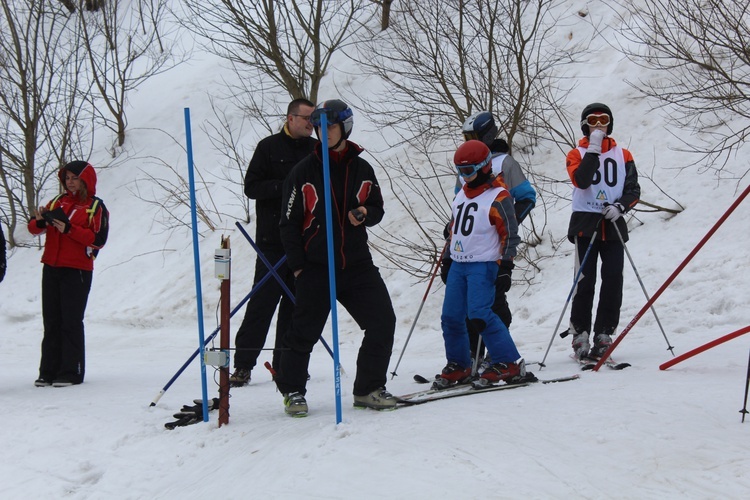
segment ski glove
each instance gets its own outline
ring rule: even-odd
[[[441,262],[441,267],[440,276],[443,283],[447,285],[447,280],[450,268],[453,262],[449,255],[445,255]]]
[[[589,146],[587,151],[592,153],[601,154],[602,150],[602,142],[606,134],[603,130],[596,129],[591,132],[589,138]]]
[[[602,211],[604,218],[613,222],[617,221],[624,213],[624,208],[622,204],[618,203],[612,204],[607,204]]]
[[[173,422],[168,422],[164,424],[166,429],[172,430],[177,427],[182,427],[194,424],[203,421],[203,414],[202,399],[194,399],[194,406],[183,405],[181,411],[172,415],[176,420]],[[208,401],[208,410],[211,411],[219,408],[219,398],[214,398]]]
[[[512,269],[514,268],[514,263],[511,261],[502,260],[500,264],[497,277],[495,282],[496,292],[503,293],[507,293],[511,287],[512,281],[511,277],[512,273]]]

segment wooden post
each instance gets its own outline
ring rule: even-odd
[[[230,319],[231,315],[230,310],[230,295],[231,271],[230,271],[221,282],[220,321],[220,348],[222,352],[229,353],[229,342],[230,336],[229,331]],[[229,422],[229,366],[219,367],[219,416],[218,423],[219,427]],[[222,237],[222,249],[230,249],[229,237]],[[231,269],[231,257],[229,263],[229,268]]]

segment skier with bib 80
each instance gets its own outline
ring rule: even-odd
[[[512,268],[519,239],[512,198],[501,179],[492,173],[492,152],[482,141],[470,140],[459,146],[454,156],[456,169],[466,182],[453,201],[450,237],[450,254],[453,262],[448,273],[441,322],[448,364],[436,378],[435,385],[440,388],[468,381],[472,376],[470,347],[466,321],[481,334],[493,363],[480,375],[480,381],[487,384],[503,381],[510,383],[533,380],[533,375],[525,371],[525,364],[514,343],[506,326],[492,309],[495,296],[495,283],[500,267]]]
[[[562,335],[573,334],[572,346],[577,359],[602,357],[611,344],[611,336],[618,325],[622,300],[624,254],[623,242],[628,241],[627,224],[621,216],[639,202],[640,189],[636,167],[631,153],[618,145],[611,135],[613,128],[613,113],[606,104],[593,103],[586,106],[582,112],[580,124],[584,137],[579,140],[578,147],[567,153],[566,164],[567,172],[573,184],[572,209],[567,238],[576,245],[576,269],[580,266],[593,234],[598,232],[585,262],[572,301],[569,330]],[[593,330],[593,349],[588,338],[592,329],[592,309],[594,299],[598,256],[602,259],[600,295]],[[623,241],[618,236],[612,224],[617,225]]]

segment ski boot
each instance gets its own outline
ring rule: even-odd
[[[435,380],[433,383],[432,388],[438,390],[445,389],[457,385],[469,382],[471,379],[471,368],[464,368],[455,362],[449,362],[441,373],[435,376]]]

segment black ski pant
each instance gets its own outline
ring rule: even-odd
[[[497,315],[506,327],[509,328],[512,320],[512,315],[507,300],[506,293],[496,288],[495,297],[492,308],[493,312]],[[474,357],[476,355],[476,351],[480,336],[480,333],[471,322],[467,319],[466,323],[469,336],[469,345]],[[479,348],[479,354],[480,358],[485,354],[485,346],[483,342]]]
[[[336,278],[337,301],[345,308],[364,332],[364,337],[358,353],[356,374],[353,391],[354,395],[365,395],[381,387],[385,387],[388,367],[393,346],[396,319],[389,293],[377,267],[370,263],[338,271]],[[276,379],[279,390],[283,393],[299,392],[305,395],[309,361],[312,350],[322,334],[330,312],[330,298],[327,266],[307,264],[296,280],[296,303],[291,326],[284,336],[284,350],[281,355],[279,372]]]
[[[274,348],[272,363],[274,370],[278,371],[280,351],[283,343],[283,336],[290,324],[294,308],[294,302],[285,292],[275,277],[271,276],[251,297],[247,304],[244,318],[236,334],[235,345],[234,368],[252,370],[255,366],[261,351],[265,344],[270,326],[274,313],[278,307]],[[286,265],[282,265],[276,271],[289,290],[294,293],[294,281],[292,272]],[[253,287],[264,278],[269,271],[259,257],[256,261],[254,281]],[[263,255],[273,267],[284,256],[283,252],[266,251]]]
[[[624,248],[620,240],[595,240],[588,257],[584,263],[582,272],[572,300],[570,323],[577,332],[591,332],[592,309],[594,301],[598,258],[601,258],[601,280],[597,310],[593,330],[594,334],[604,333],[612,335],[618,326],[623,294],[623,282]],[[576,273],[589,245],[590,238],[576,238]]]
[[[77,384],[83,382],[85,371],[85,358],[84,315],[92,281],[92,271],[81,270],[72,268],[50,266],[45,264],[42,273],[42,306],[44,334],[41,346],[40,379],[50,382],[57,380],[67,381]]]

